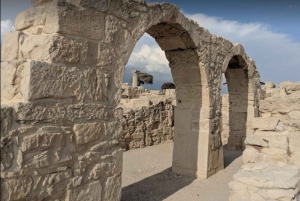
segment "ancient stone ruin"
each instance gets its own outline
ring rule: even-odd
[[[31,0],[34,7],[18,14],[15,23],[16,31],[7,33],[4,38],[2,49],[1,84],[1,200],[100,200],[104,201],[121,200],[122,151],[118,140],[122,135],[122,126],[119,120],[123,111],[115,109],[120,102],[125,65],[136,43],[145,32],[151,35],[165,52],[176,87],[176,106],[174,110],[174,149],[172,171],[179,174],[201,178],[207,178],[224,168],[221,134],[222,99],[220,91],[223,72],[226,76],[229,93],[229,131],[228,146],[234,149],[243,149],[245,138],[255,131],[251,121],[259,115],[258,110],[261,96],[259,75],[253,60],[249,58],[240,44],[233,44],[224,38],[210,34],[205,28],[184,16],[175,5],[167,3],[157,3],[147,4],[142,0]]]

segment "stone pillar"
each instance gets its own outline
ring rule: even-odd
[[[137,87],[138,85],[138,75],[139,71],[137,70],[133,70],[131,71],[133,76],[132,77],[132,87]]]
[[[122,134],[122,129],[116,117],[120,115],[113,111],[120,97],[115,94],[120,91],[123,78],[119,60],[124,52],[113,51],[115,41],[119,41],[118,48],[126,39],[114,40],[112,30],[104,23],[108,17],[110,21],[118,20],[104,12],[91,8],[84,8],[79,5],[58,1],[31,1],[37,6],[21,13],[17,16],[15,25],[16,31],[7,33],[4,38],[2,52],[1,77],[1,200],[61,200],[68,201],[91,200],[120,200],[121,193],[122,151],[118,144],[118,139]],[[125,38],[123,30],[119,30],[121,36]],[[128,51],[132,49],[127,47]]]

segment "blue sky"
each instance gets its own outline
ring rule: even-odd
[[[200,26],[207,28],[210,32],[228,39],[234,43],[241,43],[245,48],[248,55],[256,61],[257,67],[261,75],[261,81],[273,81],[277,84],[283,81],[289,80],[295,82],[300,80],[300,0],[294,0],[215,0],[217,1],[165,0],[176,5],[177,5],[186,16],[198,22]],[[154,85],[145,85],[146,88],[153,89],[159,89],[162,83],[166,81],[172,81],[172,77],[166,60],[164,54],[151,37],[145,34],[138,42],[126,67],[124,82],[129,82],[130,72],[132,69],[136,69],[147,72],[154,75]],[[13,23],[16,16],[21,11],[32,7],[29,0],[1,0],[1,40],[5,32],[13,29]],[[148,0],[147,3],[156,2],[164,2]]]

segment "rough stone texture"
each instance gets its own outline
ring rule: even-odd
[[[172,99],[168,99],[149,106],[145,106],[139,109],[132,109],[128,111],[123,113],[123,118],[121,119],[123,130],[123,135],[120,139],[120,146],[125,149],[128,150],[137,148],[141,148],[147,146],[156,145],[168,141],[173,140],[174,132],[174,107],[172,104]]]
[[[4,36],[4,38],[1,51],[1,60],[4,61],[8,61],[17,60],[19,56],[19,40],[21,33],[19,32],[7,32]]]
[[[278,126],[279,119],[274,117],[270,117],[272,118],[254,118],[253,121],[253,128],[255,129],[259,129],[263,131],[272,131],[276,130],[277,124]]]
[[[236,107],[229,110],[241,118],[239,122],[237,117],[230,126],[235,133],[234,138],[239,140],[231,145],[240,148],[246,135],[245,128],[249,126],[255,114],[260,96],[260,87],[259,74],[256,69],[255,62],[246,55],[244,48],[225,39],[214,35],[183,15],[178,7],[168,3],[148,4],[141,0],[131,1],[112,0],[108,1],[70,0],[57,1],[44,0],[31,0],[34,7],[20,13],[17,17],[15,23],[16,32],[9,33],[4,39],[4,62],[1,66],[1,115],[5,113],[1,120],[1,129],[7,137],[2,142],[1,149],[6,151],[1,156],[3,169],[1,176],[2,183],[1,194],[4,200],[118,200],[120,196],[120,185],[111,186],[114,182],[118,185],[122,167],[122,157],[118,140],[122,135],[122,128],[120,120],[121,112],[116,118],[114,110],[119,103],[121,98],[124,68],[137,41],[145,32],[151,35],[165,52],[168,59],[176,87],[176,105],[174,117],[179,123],[174,125],[174,145],[173,172],[180,174],[206,178],[223,168],[223,158],[221,136],[222,102],[220,93],[222,73],[228,75],[233,84],[228,84],[231,98],[240,101],[244,107]],[[152,113],[155,121],[167,115]],[[296,88],[287,89],[289,94]],[[7,113],[2,108],[9,108]],[[290,116],[298,116],[295,112]]]
[[[276,165],[265,163],[261,163],[259,164],[248,164],[244,165],[238,173],[233,176],[235,180],[229,183],[230,188],[234,191],[234,194],[231,194],[229,199],[230,201],[253,200],[279,200],[296,201],[300,189],[299,186],[300,181],[299,179],[300,173],[299,169],[295,166],[291,165],[281,164]]]
[[[260,111],[261,117],[253,119],[253,128],[256,129],[253,135],[247,136],[245,141],[246,147],[243,153],[243,159],[246,164],[234,177],[234,181],[229,184],[231,191],[230,200],[234,201],[243,200],[251,200],[255,199],[262,200],[279,200],[296,201],[300,193],[299,182],[300,184],[300,153],[299,149],[300,139],[300,131],[299,127],[300,117],[298,113],[300,109],[298,106],[299,102],[298,98],[300,89],[298,87],[299,83],[284,82],[279,85],[282,93],[274,93],[276,89],[274,85],[266,86],[267,95],[265,99],[260,101]],[[291,89],[287,94],[285,89]]]

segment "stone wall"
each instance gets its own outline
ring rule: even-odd
[[[122,86],[122,98],[128,98],[130,99],[139,98],[141,94],[147,92],[148,92],[149,94],[150,90],[148,90],[141,86],[137,87],[133,87],[128,85],[128,83],[123,83]]]
[[[275,88],[274,84],[266,83],[266,98],[260,101],[260,111],[261,117],[253,119],[253,127],[255,131],[253,135],[248,135],[245,141],[246,148],[243,154],[243,159],[245,164],[241,169],[234,177],[234,181],[230,183],[231,191],[230,201],[249,200],[279,200],[296,201],[300,191],[300,110],[300,82],[297,83],[285,82],[280,84],[280,88]]]
[[[132,109],[123,114],[123,118],[121,119],[123,130],[123,135],[120,139],[120,146],[127,150],[145,147],[159,144],[168,141],[173,140],[174,130],[174,107],[172,104],[172,99],[167,99],[164,101],[162,101],[156,104],[141,107],[140,109]]]
[[[248,88],[231,88],[241,94],[248,94],[253,98],[249,103],[251,111],[258,108],[259,75],[254,61],[248,57],[242,45],[232,43],[224,38],[213,35],[207,30],[183,15],[178,7],[167,3],[159,3],[146,4],[145,1],[111,0],[92,1],[86,0],[31,0],[34,7],[20,13],[15,20],[15,31],[6,34],[2,44],[1,83],[1,147],[2,151],[1,192],[1,200],[83,200],[119,200],[121,191],[122,151],[117,141],[122,136],[122,127],[117,119],[123,114],[114,108],[120,103],[124,73],[124,67],[127,63],[136,43],[145,32],[154,38],[168,59],[176,89],[177,105],[175,109],[174,148],[172,170],[176,173],[198,177],[206,178],[223,168],[223,160],[220,125],[221,97],[220,93],[222,73],[230,69],[231,74],[239,78],[241,71]],[[248,119],[255,117],[252,112]],[[182,137],[184,141],[176,140]]]

